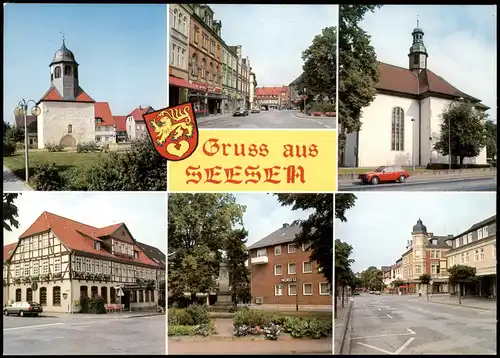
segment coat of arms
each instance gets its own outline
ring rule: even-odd
[[[186,103],[173,107],[169,107],[153,112],[148,113],[143,115],[148,131],[157,151],[165,158],[172,161],[178,161],[186,159],[196,150],[198,143],[198,130],[194,111],[191,103]]]

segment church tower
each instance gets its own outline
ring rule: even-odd
[[[417,73],[427,68],[427,58],[428,56],[427,51],[423,42],[423,38],[424,34],[423,30],[419,26],[419,22],[417,19],[417,27],[413,30],[412,34],[413,38],[413,43],[409,50],[409,69]]]
[[[57,50],[50,65],[51,80],[51,84],[59,93],[64,100],[71,101],[75,100],[79,93],[78,68],[78,64],[75,60],[73,53],[66,48],[64,36],[61,48]]]

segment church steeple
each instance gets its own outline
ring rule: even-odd
[[[413,30],[412,34],[413,38],[413,43],[409,50],[409,69],[417,73],[427,68],[427,61],[428,55],[423,40],[424,32],[419,26],[419,21],[417,16],[417,27]]]
[[[62,43],[61,48],[57,50],[50,65],[51,79],[51,85],[55,87],[64,100],[72,101],[75,100],[79,92],[78,69],[78,64],[75,59],[74,54],[66,47],[64,34],[62,36]]]

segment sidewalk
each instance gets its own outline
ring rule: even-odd
[[[217,114],[213,114],[206,116],[197,116],[196,121],[197,119],[197,123],[201,123],[216,119],[227,118],[232,117],[232,112],[227,112],[229,113]]]
[[[334,354],[336,355],[341,354],[342,345],[345,339],[346,331],[348,327],[348,323],[352,308],[353,300],[346,299],[344,303],[344,307],[341,306],[341,300],[338,300],[337,305],[337,317],[334,323],[335,324],[334,331]]]
[[[137,311],[135,312],[125,312],[121,313],[117,312],[116,313],[96,314],[90,314],[72,313],[74,314],[51,312],[43,312],[41,317],[50,318],[75,319],[112,319],[133,318],[153,316],[160,315],[166,315],[161,313],[146,311],[141,312]]]
[[[336,127],[336,117],[313,116],[310,116],[300,112],[294,112],[290,111],[290,113],[294,115],[295,117],[303,119],[312,120],[326,125],[327,123],[331,128],[335,129]]]
[[[11,170],[4,166],[3,167],[3,191],[6,192],[10,192],[29,191],[34,190],[26,184],[15,175]]]
[[[429,300],[427,300],[426,296],[418,297],[412,296],[419,301],[431,302],[432,303],[451,305],[479,309],[496,311],[496,306],[497,304],[496,299],[490,299],[474,297],[462,297],[461,301],[461,305],[459,305],[457,296],[444,295],[429,295]]]

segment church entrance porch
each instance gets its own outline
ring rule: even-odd
[[[69,147],[76,147],[76,142],[75,138],[71,135],[68,134],[64,136],[61,139],[59,144],[66,148]]]

